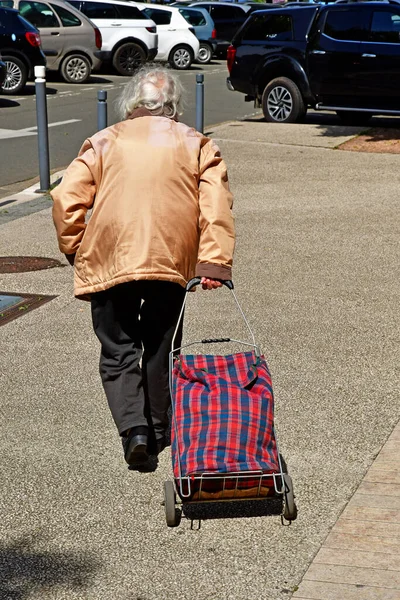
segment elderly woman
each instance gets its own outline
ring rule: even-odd
[[[146,67],[138,71],[125,87],[119,102],[121,121],[85,140],[78,156],[68,168],[60,185],[51,192],[54,202],[53,215],[60,249],[75,269],[75,297],[91,301],[94,331],[101,343],[100,374],[111,412],[122,439],[125,459],[129,465],[140,465],[146,461],[149,453],[156,454],[164,449],[170,401],[168,381],[168,354],[184,296],[186,282],[195,275],[201,277],[202,287],[209,290],[222,286],[221,281],[230,279],[235,235],[226,167],[218,148],[212,140],[178,121],[182,91],[180,81],[167,69]],[[88,209],[93,209],[89,220],[85,219]]]

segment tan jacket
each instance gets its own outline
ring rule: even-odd
[[[232,212],[232,196],[229,189],[226,167],[216,143],[191,128],[164,117],[140,116],[147,111],[137,109],[137,116],[107,128],[85,141],[78,156],[68,168],[60,185],[50,192],[54,201],[53,214],[60,250],[67,255],[75,255],[75,295],[82,298],[124,282],[142,279],[173,281],[184,286],[193,275],[230,280],[235,233]],[[90,218],[86,218],[88,209],[93,209]]]

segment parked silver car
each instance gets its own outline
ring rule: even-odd
[[[43,51],[47,58],[47,69],[60,72],[65,81],[72,83],[84,83],[89,77],[92,70],[96,70],[101,66],[101,61],[95,54],[101,49],[102,41],[101,34],[98,28],[86,17],[81,12],[59,0],[0,0],[0,5],[15,8],[19,11],[21,15],[39,30],[41,37]]]

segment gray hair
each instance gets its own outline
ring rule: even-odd
[[[180,113],[182,98],[183,87],[178,77],[168,69],[155,66],[144,66],[136,72],[125,86],[122,93],[117,101],[117,110],[119,115],[122,120],[126,119],[132,112],[136,108],[143,107],[147,109],[153,114],[157,116],[162,115],[172,119]]]

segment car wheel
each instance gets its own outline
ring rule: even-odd
[[[177,46],[171,51],[168,62],[172,68],[180,70],[184,70],[189,69],[194,59],[193,51],[189,47],[181,45],[182,46]]]
[[[343,124],[356,126],[368,124],[373,114],[354,111],[336,111],[338,116]]]
[[[209,44],[201,42],[199,52],[197,59],[197,62],[201,64],[208,64],[211,60],[213,55],[213,51],[211,46]]]
[[[6,76],[1,88],[3,94],[7,95],[18,94],[25,86],[28,75],[27,66],[19,59],[12,56],[3,56],[2,60],[6,63]]]
[[[284,77],[273,79],[267,86],[263,92],[262,101],[262,106],[264,117],[268,122],[285,123],[293,123],[301,121],[305,116],[307,109],[300,91],[296,84],[291,80]]]
[[[145,62],[146,58],[145,52],[139,45],[132,42],[128,42],[118,47],[113,56],[113,66],[120,75],[127,76],[132,75],[138,67],[139,68]]]
[[[73,54],[68,56],[61,64],[60,72],[64,80],[69,83],[82,83],[86,82],[89,78],[91,73],[91,65],[89,59],[82,55],[77,54]]]

